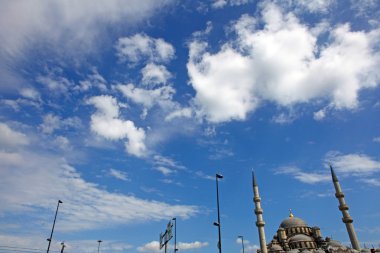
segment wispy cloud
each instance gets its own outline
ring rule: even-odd
[[[317,173],[311,172],[312,173],[302,171],[300,168],[293,166],[290,166],[286,167],[282,167],[278,168],[275,172],[275,174],[281,174],[290,175],[296,179],[297,180],[301,182],[309,184],[313,184],[321,182],[326,182],[330,180],[331,180],[331,176],[328,174]]]
[[[129,177],[128,179],[128,174],[126,172],[118,170],[111,168],[109,171],[109,175],[117,179],[124,181],[130,181]]]

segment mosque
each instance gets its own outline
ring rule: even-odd
[[[333,240],[329,237],[323,238],[319,226],[309,227],[305,221],[299,218],[294,216],[291,212],[288,218],[282,221],[276,233],[270,243],[266,243],[264,228],[265,223],[263,219],[263,210],[261,207],[261,200],[256,179],[252,172],[252,180],[254,196],[253,200],[255,204],[255,212],[257,219],[256,225],[258,228],[260,243],[260,249],[256,252],[261,253],[333,253],[353,253],[366,252],[371,253],[380,252],[380,249],[361,249],[353,224],[353,220],[348,211],[348,206],[345,201],[343,193],[341,189],[340,184],[332,166],[330,167],[332,179],[335,189],[335,195],[339,202],[339,209],[342,213],[343,217],[342,220],[346,227],[352,247],[347,247],[337,241]]]

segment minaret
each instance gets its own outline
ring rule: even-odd
[[[267,253],[267,248],[265,234],[264,227],[265,223],[262,216],[263,212],[263,210],[261,207],[261,199],[259,195],[259,191],[258,188],[254,174],[253,170],[252,172],[252,180],[254,196],[253,200],[255,204],[255,212],[257,219],[256,225],[258,228],[259,237],[260,241],[260,245],[261,253]]]
[[[348,211],[349,208],[347,204],[345,203],[344,194],[342,191],[337,177],[332,166],[330,164],[330,167],[332,178],[336,193],[335,194],[336,198],[339,200],[339,209],[342,213],[343,217],[342,219],[343,223],[345,223],[346,227],[353,249],[360,251],[360,246],[353,224],[353,220],[350,215]]]

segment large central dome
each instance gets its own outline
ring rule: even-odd
[[[305,221],[299,218],[295,217],[292,214],[291,216],[281,222],[280,227],[284,228],[284,229],[296,227],[308,227],[308,226]]]

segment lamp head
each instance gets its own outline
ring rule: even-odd
[[[60,200],[58,200],[58,203],[64,203]]]
[[[223,177],[223,175],[217,173],[216,176],[216,178],[222,179]]]
[[[214,226],[218,226],[221,225],[217,222],[214,222],[213,224]]]

